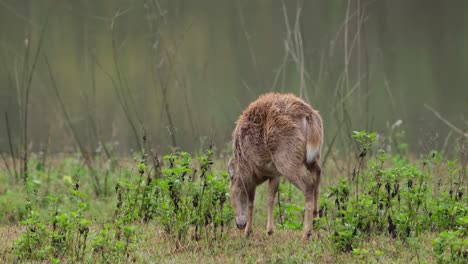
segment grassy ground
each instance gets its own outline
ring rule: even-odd
[[[330,242],[325,237],[323,232],[315,232],[310,242],[300,241],[301,231],[278,230],[271,236],[266,235],[263,227],[254,228],[254,234],[249,239],[245,239],[238,230],[231,227],[223,238],[213,241],[203,241],[191,243],[177,249],[177,245],[154,225],[141,225],[141,235],[132,257],[132,261],[144,263],[284,263],[436,263],[432,253],[432,241],[436,235],[429,233],[423,234],[419,239],[418,247],[409,248],[408,244],[385,236],[379,235],[366,238],[360,246],[368,251],[357,254],[358,253],[343,253],[334,251]],[[14,241],[25,227],[17,226],[5,226],[0,228],[0,235],[2,239],[0,246],[0,261],[4,263],[12,263],[16,259],[13,251]]]
[[[198,239],[194,239],[197,217],[207,217],[203,213],[190,219],[192,213],[197,207],[170,216],[174,209],[169,194],[164,200],[151,200],[150,204],[158,207],[153,220],[145,221],[133,209],[145,204],[144,191],[147,186],[157,189],[165,184],[148,185],[143,179],[153,171],[133,160],[111,164],[107,161],[99,162],[96,170],[101,180],[107,176],[107,184],[101,181],[102,192],[96,196],[89,173],[78,157],[56,158],[44,169],[38,156],[32,156],[30,163],[30,175],[27,192],[21,180],[14,180],[4,167],[0,169],[0,263],[22,262],[66,263],[83,262],[111,263],[120,262],[157,263],[434,263],[463,263],[468,258],[468,242],[466,238],[467,212],[467,197],[447,196],[448,190],[466,190],[455,181],[462,165],[433,158],[430,169],[420,161],[412,162],[418,169],[406,161],[405,166],[396,158],[387,165],[377,163],[379,157],[373,157],[362,167],[358,198],[354,198],[354,182],[343,183],[339,179],[343,171],[352,171],[352,162],[329,162],[323,174],[320,207],[328,210],[317,225],[309,242],[301,241],[303,200],[302,193],[284,181],[280,187],[281,206],[276,206],[275,213],[277,228],[272,236],[266,235],[266,185],[257,188],[253,236],[246,238],[235,228],[232,220],[224,224],[223,231],[213,229],[216,224],[214,215],[207,224],[198,225]],[[207,193],[227,192],[228,181],[224,171],[226,160],[217,158],[212,166],[210,159],[189,160],[191,165],[184,164],[186,155],[165,163],[162,175],[176,184],[184,170],[198,180],[179,190],[180,201],[186,206],[193,202],[194,192],[202,188],[205,193],[205,200],[217,201]],[[399,193],[388,197],[387,210],[378,209],[386,194],[385,188],[373,195],[376,183],[384,185],[384,178],[379,179],[379,174],[391,176],[392,183],[388,190]],[[210,164],[206,189],[198,184],[203,178],[203,164]],[[128,186],[121,199],[116,192],[115,184],[128,181]],[[435,242],[443,232],[449,232],[441,243],[443,249],[436,249]],[[219,216],[223,219],[233,219],[228,207]],[[188,226],[187,230],[176,240],[178,228]],[[394,224],[394,231],[388,231],[391,225],[386,219],[391,217]],[[72,192],[78,181],[80,193]],[[56,203],[50,202],[50,196],[59,197]],[[80,242],[84,232],[89,235],[84,242]],[[338,202],[347,204],[340,212]],[[208,203],[204,210],[216,205]],[[118,214],[115,206],[121,201]],[[371,215],[377,209],[381,215]],[[23,219],[30,222],[19,224]],[[80,204],[87,209],[81,211]],[[143,169],[147,172],[138,175]]]

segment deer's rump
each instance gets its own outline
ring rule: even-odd
[[[266,164],[270,164],[272,156],[279,151],[285,151],[289,152],[292,159],[299,160],[306,162],[311,162],[315,159],[319,152],[322,139],[322,122],[318,113],[301,99],[291,95],[267,94],[254,101],[242,114],[237,123],[236,129],[234,130],[233,137],[235,151],[245,159],[251,161],[256,166],[263,166]]]

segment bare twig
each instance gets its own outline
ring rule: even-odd
[[[16,157],[16,152],[13,146],[13,140],[11,132],[11,130],[9,122],[8,113],[6,112],[4,113],[6,129],[8,141],[9,146],[10,156],[12,160],[14,175],[15,175],[15,179],[18,179],[18,174],[16,162],[17,156]]]
[[[350,56],[348,55],[349,51],[348,44],[348,37],[349,31],[348,27],[350,19],[350,8],[351,0],[347,0],[346,17],[346,23],[344,24],[345,28],[344,35],[344,73],[345,87],[348,88],[349,86],[349,64]]]
[[[327,150],[322,160],[322,167],[325,168],[325,166],[330,155],[339,133],[341,129],[341,125],[344,123],[340,121],[339,126],[335,132],[335,133],[332,138],[330,144],[329,142]]]
[[[118,57],[118,51],[115,38],[112,32],[113,37],[112,42],[112,51],[115,69],[117,77],[117,81],[113,81],[113,86],[122,108],[133,132],[135,140],[141,152],[143,147],[139,137],[135,123],[130,112],[134,112],[136,117],[140,124],[142,124],[142,120],[139,120],[138,115],[133,98],[132,94],[128,90],[128,85],[125,84],[119,64]]]
[[[162,100],[162,107],[166,115],[168,125],[168,129],[172,144],[175,148],[177,145],[175,126],[169,102],[169,96],[168,92],[171,81],[180,82],[180,79],[175,74],[175,67],[178,54],[178,50],[183,41],[186,34],[193,24],[189,25],[180,36],[180,39],[172,40],[168,37],[165,37],[161,30],[161,25],[167,24],[165,17],[165,12],[162,8],[158,0],[154,0],[152,1],[148,1],[148,12],[151,14],[156,14],[158,15],[156,19],[149,19],[148,24],[149,30],[154,33],[154,37],[152,45],[153,49],[153,56],[154,62],[152,66],[156,74],[159,84]],[[173,44],[168,46],[166,43]]]
[[[66,108],[63,100],[59,92],[52,70],[49,62],[47,58],[48,57],[44,57],[52,87],[54,93],[59,103],[60,108],[65,118],[66,122],[77,145],[84,159],[84,163],[88,168],[90,172],[93,179],[94,186],[96,195],[99,196],[101,191],[100,181],[96,174],[93,164],[93,160],[89,153],[84,146],[78,135],[78,132],[73,125],[69,114]]]
[[[89,108],[93,110],[88,111],[88,114],[89,122],[91,126],[91,130],[99,143],[102,147],[106,156],[108,159],[112,159],[112,154],[106,145],[101,135],[96,116],[96,104],[95,100],[96,94],[96,82],[95,69],[96,61],[94,60],[91,62],[89,62],[91,66],[90,73],[91,71],[91,85],[92,93],[91,91],[92,98],[92,102],[87,101],[89,102],[87,103],[92,105]],[[92,55],[90,56],[94,59],[95,59]]]
[[[194,137],[199,137],[199,132],[197,128],[196,130],[195,123],[193,120],[193,112],[191,109],[190,104],[188,98],[188,89],[183,89],[187,92],[182,93],[184,94],[184,100],[186,108],[187,114],[192,133]],[[182,82],[183,87],[186,87],[185,82]]]
[[[448,146],[449,141],[453,133],[453,131],[449,131],[448,135],[447,136],[444,141],[444,143],[441,149],[442,156],[446,156],[447,152]]]
[[[22,130],[23,133],[22,138],[23,150],[22,165],[21,165],[24,183],[26,184],[28,177],[28,125],[29,103],[31,86],[35,71],[38,61],[39,56],[43,43],[45,33],[48,23],[50,15],[48,14],[46,18],[45,22],[40,32],[38,43],[35,51],[31,67],[29,70],[29,56],[31,47],[30,40],[28,34],[26,35],[25,40],[25,55],[23,63],[23,72],[21,84],[20,88],[22,92],[22,106],[21,104],[22,112],[22,121],[23,125]]]
[[[299,91],[300,97],[305,98],[308,102],[306,79],[311,79],[305,65],[305,60],[303,42],[301,29],[300,25],[302,10],[303,1],[299,1],[296,10],[294,25],[295,26],[291,27],[288,16],[287,11],[286,5],[284,1],[282,1],[282,7],[286,30],[287,31],[285,41],[285,61],[289,56],[295,64],[299,75]],[[275,80],[276,83],[276,77]]]
[[[134,121],[131,115],[131,112],[128,105],[127,101],[121,91],[121,87],[122,83],[114,78],[114,76],[106,70],[105,69],[99,62],[95,56],[94,57],[95,62],[98,67],[109,79],[112,83],[112,87],[114,90],[116,94],[119,103],[121,107],[125,117],[129,124],[134,136],[134,138],[140,150],[142,150],[142,147]],[[113,55],[114,59],[117,64],[116,58],[116,54]],[[115,50],[115,42],[113,45],[113,50]],[[118,65],[115,66],[119,69]],[[120,70],[117,71],[120,72]]]
[[[257,61],[257,56],[256,58],[255,53],[251,39],[252,39],[252,37],[249,33],[247,29],[245,18],[241,7],[239,1],[237,1],[237,4],[240,22],[242,27],[247,44],[252,65],[255,72],[255,76],[257,79],[257,86],[262,86],[262,89],[266,89],[266,84],[260,73]]]
[[[27,24],[33,28],[38,29],[41,27],[37,25],[32,22],[29,18],[24,15],[20,13],[11,6],[10,5],[5,2],[7,1],[0,0],[0,5],[2,5],[6,10],[10,11],[13,15],[26,22],[27,22]]]
[[[8,174],[9,174],[9,176],[13,178],[14,177],[14,173],[13,173],[11,168],[10,168],[8,160],[6,156],[2,151],[0,154],[1,157]]]
[[[339,100],[336,105],[335,105],[331,111],[331,114],[335,113],[338,109],[340,105],[341,106],[345,104],[347,100],[351,98],[352,94],[359,88],[360,82],[361,81],[357,81],[345,95],[340,98],[340,102]]]
[[[468,133],[467,133],[463,131],[459,128],[454,125],[446,119],[437,111],[433,108],[427,104],[424,104],[424,107],[430,111],[440,120],[446,125],[453,130],[453,131],[462,136],[468,138]]]

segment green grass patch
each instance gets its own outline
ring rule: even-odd
[[[320,218],[315,219],[313,236],[310,242],[300,241],[304,206],[302,193],[286,181],[282,181],[275,210],[276,232],[271,236],[265,235],[266,215],[266,191],[263,185],[258,190],[255,210],[254,235],[247,239],[232,224],[233,213],[229,203],[229,178],[225,170],[226,160],[220,158],[210,149],[193,156],[184,152],[176,152],[163,157],[155,163],[149,162],[147,153],[131,160],[100,161],[92,174],[101,177],[101,189],[97,193],[90,174],[79,156],[56,159],[46,165],[33,155],[29,162],[29,178],[26,184],[14,181],[5,170],[0,170],[0,224],[0,262],[89,262],[108,263],[131,262],[174,262],[183,263],[197,261],[205,263],[231,262],[236,263],[300,263],[307,262],[334,263],[375,262],[388,263],[466,263],[468,256],[467,230],[468,226],[466,189],[461,162],[445,160],[436,151],[416,160],[401,152],[397,154],[387,153],[376,134],[356,131],[353,136],[360,147],[356,157],[354,169],[348,174],[341,175],[332,162],[325,168],[320,201]]]

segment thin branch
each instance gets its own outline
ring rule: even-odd
[[[430,106],[426,104],[424,104],[424,107],[430,111],[440,120],[455,132],[467,138],[468,138],[468,133],[465,132],[454,125],[442,116],[440,113]]]
[[[93,166],[92,159],[90,155],[84,146],[78,135],[78,133],[73,125],[69,114],[66,108],[63,100],[60,94],[49,62],[47,58],[48,57],[44,57],[52,87],[61,109],[64,116],[67,124],[72,133],[73,138],[74,138],[83,157],[85,165],[87,166],[92,176],[94,181],[93,180],[96,195],[99,196],[101,188],[100,187],[100,183],[99,179],[96,174]]]
[[[23,100],[21,107],[23,110],[23,121],[23,147],[22,170],[24,181],[26,184],[28,177],[28,121],[30,92],[35,71],[38,61],[39,56],[43,43],[44,37],[48,23],[50,15],[48,12],[46,19],[42,28],[40,32],[38,43],[35,51],[33,61],[30,70],[29,67],[29,57],[30,49],[29,36],[26,36],[25,41],[25,55],[23,67],[23,73],[21,85],[20,89],[24,92],[21,94],[24,101]]]
[[[257,85],[259,85],[263,86],[262,89],[266,89],[266,84],[264,80],[260,74],[256,55],[255,57],[255,52],[251,41],[252,37],[249,33],[247,29],[245,18],[242,11],[238,0],[237,2],[239,17],[241,25],[247,44],[250,56],[250,57],[257,80]]]
[[[18,179],[18,174],[16,162],[16,153],[13,147],[13,142],[10,125],[9,122],[8,113],[6,112],[4,113],[5,119],[6,129],[7,133],[9,148],[11,159],[12,159],[13,167],[14,174],[16,179]]]
[[[1,5],[6,9],[12,13],[13,15],[26,22],[32,27],[36,29],[37,29],[41,28],[32,22],[32,21],[22,14],[21,14],[8,4],[5,1],[1,0],[0,1],[0,5]]]

